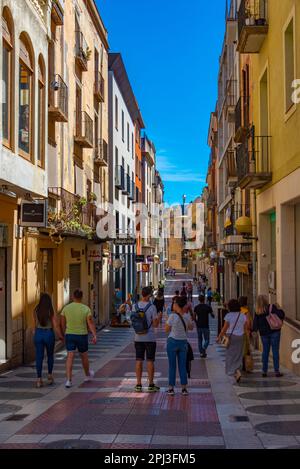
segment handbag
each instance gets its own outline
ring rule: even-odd
[[[231,335],[225,336],[227,335],[223,336],[223,337],[221,341],[221,345],[228,349],[230,347],[231,339],[231,338],[239,320],[241,313],[239,313],[238,317],[230,334]]]
[[[277,314],[273,313],[272,314],[273,307],[272,303],[269,307],[269,313],[266,317],[266,319],[272,331],[273,330],[279,330],[281,329],[283,325],[283,321],[279,318]]]
[[[188,378],[192,377],[190,376],[191,370],[191,361],[195,360],[194,359],[194,355],[193,350],[191,345],[187,340],[187,358],[186,365],[188,377]],[[186,334],[187,332],[187,330],[185,322],[180,314],[176,313],[175,312],[180,319],[184,327]]]
[[[249,354],[244,357],[245,363],[245,368],[247,372],[252,372],[254,368],[254,362],[253,357]]]

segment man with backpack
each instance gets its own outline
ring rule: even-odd
[[[162,315],[162,313],[157,314],[157,309],[150,300],[152,293],[151,287],[144,287],[142,290],[142,299],[137,304],[133,305],[131,320],[132,326],[135,331],[136,368],[137,383],[135,389],[136,392],[142,392],[142,381],[143,363],[146,354],[148,377],[149,381],[148,392],[156,392],[160,390],[160,388],[154,384],[154,365],[156,349],[156,340],[154,328],[159,326]]]
[[[213,311],[211,307],[205,303],[205,298],[202,294],[199,297],[199,304],[195,307],[194,312],[194,320],[197,326],[198,340],[199,350],[201,358],[207,358],[207,349],[209,345],[210,339],[209,320],[209,316],[214,317]]]

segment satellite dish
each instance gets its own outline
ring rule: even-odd
[[[113,268],[115,269],[119,269],[123,267],[123,263],[121,259],[115,259],[113,262]]]

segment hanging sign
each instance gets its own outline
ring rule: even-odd
[[[88,246],[87,257],[88,257],[88,261],[102,261],[102,252],[101,245],[99,245],[95,244],[95,245]]]

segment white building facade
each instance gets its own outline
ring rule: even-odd
[[[116,237],[135,241],[135,149],[134,124],[137,108],[135,100],[121,55],[117,53],[109,55],[109,165],[110,169],[109,176],[109,201],[113,209],[116,227]],[[113,260],[120,258],[123,262],[123,267],[113,270],[113,261],[112,266],[111,285],[113,289],[120,288],[123,300],[127,298],[129,294],[133,294],[136,286],[135,244],[131,244],[117,245],[113,240],[112,256]]]

